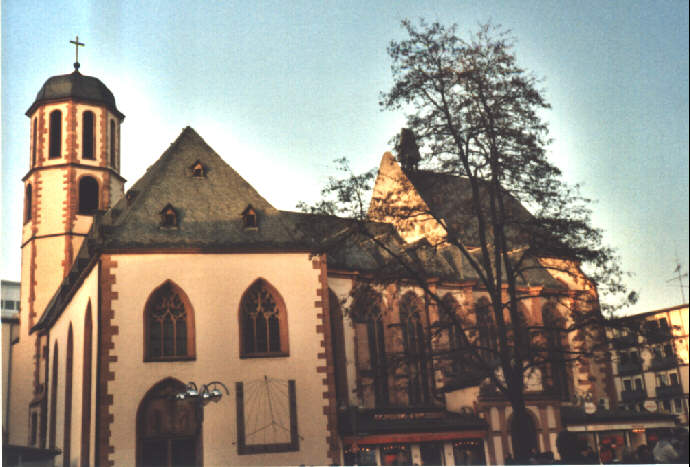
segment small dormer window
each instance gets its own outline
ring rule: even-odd
[[[243,227],[246,229],[258,229],[257,216],[256,212],[250,204],[242,213]]]
[[[131,205],[131,204],[137,196],[138,192],[134,190],[129,190],[125,195],[127,206]]]
[[[178,214],[174,207],[170,203],[163,208],[160,214],[161,214],[161,228],[178,228]]]
[[[204,178],[206,175],[206,167],[202,164],[200,160],[197,160],[190,168],[192,177],[197,178]]]

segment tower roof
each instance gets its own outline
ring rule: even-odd
[[[83,75],[76,70],[70,74],[58,75],[49,78],[41,88],[37,95],[35,100],[26,113],[27,117],[31,115],[39,105],[47,102],[69,98],[103,104],[117,115],[120,119],[124,119],[124,115],[118,111],[113,94],[98,78]]]

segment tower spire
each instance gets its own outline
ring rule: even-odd
[[[71,40],[70,43],[75,45],[75,52],[76,54],[75,61],[74,65],[75,71],[78,71],[80,64],[78,58],[78,51],[80,46],[85,46],[85,44],[81,42],[79,42],[78,36],[77,34],[75,40]]]

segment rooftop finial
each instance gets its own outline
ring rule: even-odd
[[[71,40],[70,43],[75,45],[76,58],[75,61],[74,65],[75,71],[78,71],[80,64],[78,58],[78,48],[79,46],[83,46],[86,44],[79,42],[78,35],[77,35],[75,39],[76,40]]]

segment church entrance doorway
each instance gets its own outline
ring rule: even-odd
[[[185,384],[175,379],[169,378],[160,382],[151,388],[141,402],[137,413],[137,466],[198,466],[202,464],[201,447],[202,428],[198,405],[192,400],[176,400],[174,395],[185,391]]]

